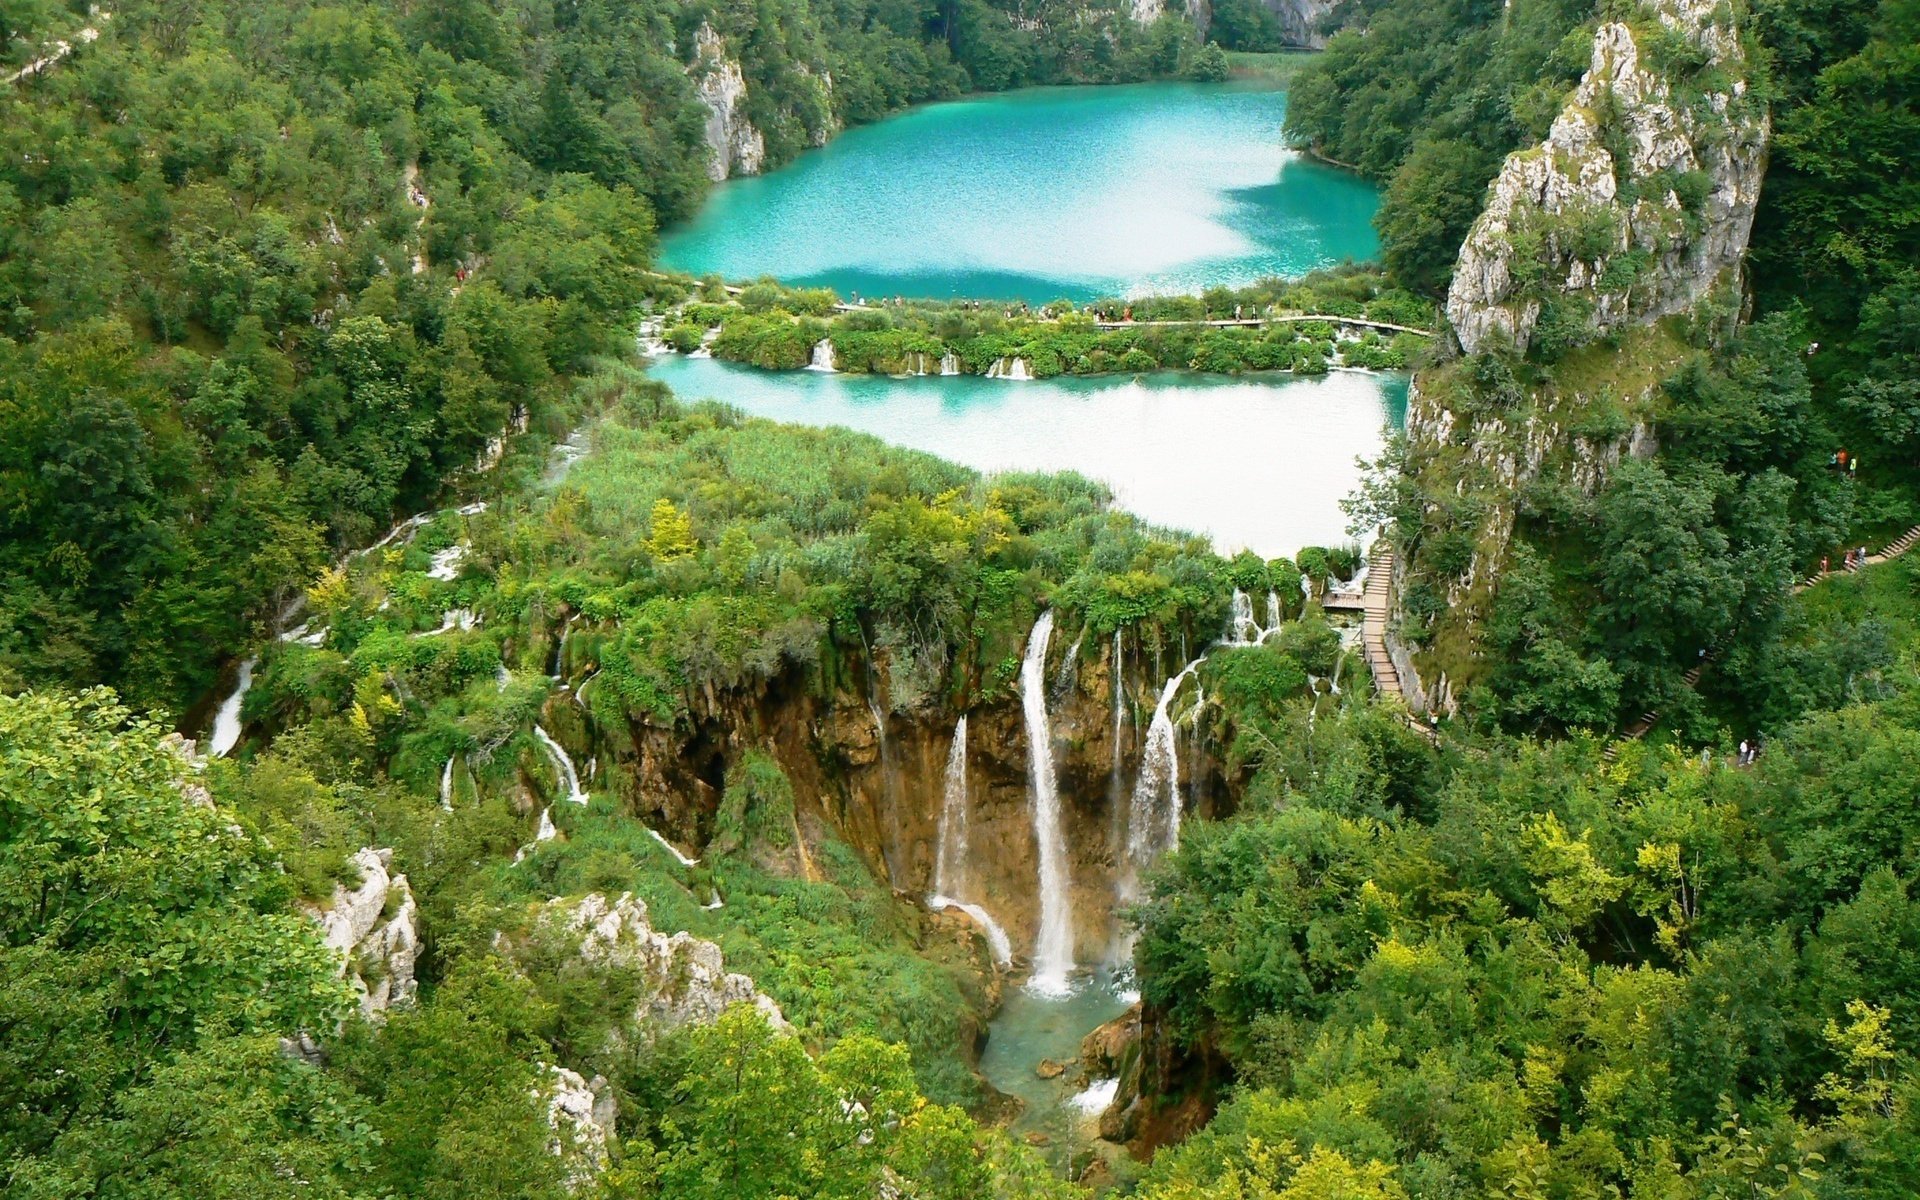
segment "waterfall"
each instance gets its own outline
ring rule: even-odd
[[[1077,678],[1077,662],[1086,633],[1083,627],[1081,635],[1070,647],[1055,675],[1049,694],[1050,703],[1056,707],[1063,702]]]
[[[241,708],[244,697],[252,685],[257,658],[250,657],[242,662],[239,668],[235,689],[218,708],[210,735],[208,751],[213,757],[223,757],[237,744],[242,731]]]
[[[823,372],[835,372],[837,368],[836,354],[831,338],[822,338],[814,345],[808,370]]]
[[[1021,670],[1021,689],[1029,751],[1029,795],[1038,849],[1040,920],[1034,955],[1034,972],[1029,986],[1041,994],[1064,995],[1070,991],[1069,976],[1074,966],[1069,872],[1052,754],[1050,725],[1045,700],[1045,660],[1054,619],[1052,609],[1042,612],[1030,635]]]
[[[1267,632],[1270,633],[1277,629],[1283,622],[1283,618],[1280,599],[1276,591],[1268,590],[1266,607],[1268,627]]]
[[[985,376],[990,379],[1003,379],[1013,381],[1029,381],[1033,378],[1027,360],[1017,356],[1004,356],[993,363]]]
[[[960,364],[956,354],[951,351],[946,351],[940,361],[940,376],[953,376],[961,374]]]
[[[966,773],[967,739],[967,717],[963,714],[957,720],[945,772],[933,891],[940,896],[955,896],[963,890],[955,874],[956,870],[964,868],[968,854],[968,797]]]
[[[1011,366],[1006,378],[1016,381],[1028,381],[1032,378],[1027,361],[1022,358],[1014,357]]]
[[[648,826],[645,831],[658,843],[669,852],[682,867],[692,867],[698,865],[699,859],[690,857],[680,850],[657,831]]]
[[[459,565],[466,552],[466,547],[460,543],[455,543],[433,554],[428,574],[430,578],[443,581],[453,581],[457,574]]]
[[[1254,619],[1251,598],[1237,586],[1232,592],[1230,625],[1227,641],[1234,645],[1250,645],[1256,642],[1259,628]]]
[[[1002,968],[1009,967],[1013,961],[1010,936],[985,908],[979,905],[954,899],[943,895],[936,895],[928,899],[928,907],[936,911],[952,908],[967,915],[981,930],[986,937],[996,965]]]
[[[928,907],[936,911],[952,908],[969,916],[987,937],[996,965],[1004,967],[1011,965],[1011,941],[1005,930],[982,906],[956,898],[969,882],[965,877],[969,853],[967,767],[967,718],[963,714],[957,721],[945,771],[933,894],[927,899]]]
[[[523,861],[538,842],[554,839],[557,833],[551,817],[551,806],[546,806],[541,812],[535,837],[533,842],[519,848],[512,862],[516,865]]]
[[[1142,751],[1140,768],[1132,798],[1127,841],[1127,869],[1121,874],[1126,899],[1136,898],[1139,876],[1158,856],[1177,844],[1181,815],[1181,807],[1177,730],[1169,710],[1183,682],[1196,670],[1202,660],[1195,660],[1166,682],[1153,714]]]
[[[590,798],[582,789],[573,762],[563,747],[541,726],[537,724],[533,728],[534,734],[555,766],[559,781],[566,791],[566,799],[585,806]]]
[[[444,765],[439,788],[439,795],[441,806],[445,811],[452,812],[453,775],[455,760],[451,755]]]

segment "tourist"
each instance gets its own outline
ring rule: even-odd
[[[1746,765],[1749,761],[1749,745],[1747,741],[1743,740],[1739,743],[1739,752],[1737,761],[1739,765]]]
[[[1820,574],[1823,576],[1829,573],[1830,560],[1830,556],[1823,556],[1820,570]]]

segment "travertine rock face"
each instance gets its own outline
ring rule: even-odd
[[[1263,5],[1277,20],[1287,45],[1319,49],[1326,45],[1327,35],[1320,31],[1322,21],[1337,6],[1337,0],[1263,0]]]
[[[748,88],[739,62],[727,56],[725,42],[710,24],[703,23],[696,34],[696,59],[690,70],[696,81],[696,94],[710,112],[705,126],[705,138],[710,149],[709,176],[715,183],[734,176],[758,174],[765,160],[764,137],[747,118],[744,108]]]
[[[405,875],[389,873],[392,849],[363,848],[351,859],[362,875],[357,888],[337,886],[332,901],[311,913],[322,929],[324,942],[341,956],[341,974],[353,984],[364,1016],[375,1020],[390,1007],[412,1002],[415,994],[414,964],[418,950],[417,911]]]
[[[1510,156],[1489,190],[1487,204],[1461,249],[1447,303],[1448,317],[1464,352],[1475,353],[1502,335],[1524,350],[1540,317],[1543,299],[1571,296],[1591,305],[1590,327],[1599,333],[1689,309],[1736,270],[1745,251],[1764,169],[1768,121],[1764,106],[1747,97],[1745,66],[1727,7],[1707,0],[1656,0],[1640,28],[1615,20],[1596,30],[1588,71],[1542,145]],[[1707,69],[1692,82],[1677,80],[1650,64],[1641,43],[1656,28],[1687,46]]]
[[[753,980],[746,975],[726,972],[720,947],[686,933],[662,934],[651,927],[645,902],[627,893],[613,900],[597,892],[574,900],[550,901],[539,922],[544,931],[578,939],[580,957],[589,965],[636,971],[645,984],[634,1019],[637,1024],[651,1022],[672,1026],[714,1022],[731,1004],[752,1003],[776,1029],[789,1029],[777,1002],[759,992]]]
[[[1550,330],[1560,352],[1608,335],[1608,347],[1588,347],[1578,370],[1564,358],[1532,385],[1495,400],[1470,378],[1490,361],[1443,364],[1415,379],[1406,420],[1411,472],[1429,496],[1429,514],[1450,507],[1476,511],[1467,568],[1437,567],[1422,544],[1396,557],[1396,604],[1417,580],[1440,605],[1430,625],[1409,624],[1403,609],[1389,627],[1388,648],[1414,710],[1452,712],[1464,681],[1448,674],[1482,669],[1481,633],[1515,534],[1518,494],[1539,482],[1594,496],[1624,456],[1648,456],[1656,450],[1650,419],[1660,384],[1685,348],[1655,323],[1674,314],[1707,312],[1710,294],[1736,291],[1764,171],[1769,124],[1764,105],[1747,93],[1745,59],[1728,7],[1713,0],[1649,0],[1634,14],[1595,30],[1588,69],[1540,145],[1509,156],[1460,252],[1446,307],[1455,338],[1466,356],[1510,346],[1523,352]],[[1479,397],[1472,409],[1450,407],[1461,388]],[[1403,638],[1409,628],[1422,633],[1426,649]],[[1583,426],[1612,426],[1607,433],[1576,433]]]
[[[554,1132],[548,1146],[552,1153],[570,1163],[569,1182],[577,1188],[607,1166],[609,1142],[614,1138],[617,1113],[617,1099],[607,1080],[597,1074],[590,1082],[573,1070],[550,1065],[550,1080],[545,1094],[549,1124]]]

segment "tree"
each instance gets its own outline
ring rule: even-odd
[[[311,1067],[287,1062],[263,1071],[262,1056],[277,1056],[272,1036],[333,1027],[349,1002],[335,962],[310,921],[285,909],[290,897],[267,849],[207,799],[160,726],[134,717],[103,689],[74,696],[0,696],[0,1146],[0,1186],[11,1195],[70,1195],[88,1179],[145,1180],[143,1195],[251,1194],[285,1168],[313,1169],[322,1183],[352,1175],[368,1142]],[[256,1145],[222,1166],[186,1149]]]

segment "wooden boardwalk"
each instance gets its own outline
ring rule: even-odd
[[[1393,551],[1377,543],[1368,564],[1367,584],[1360,600],[1363,614],[1362,644],[1377,692],[1383,697],[1399,699],[1404,710],[1406,699],[1397,669],[1387,649],[1386,634],[1391,601],[1391,580],[1394,562]],[[1408,726],[1432,741],[1437,741],[1438,735],[1433,726],[1417,718],[1410,710],[1405,710]]]

